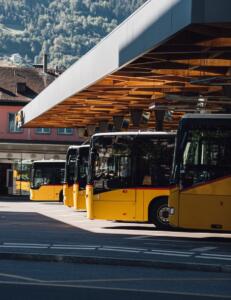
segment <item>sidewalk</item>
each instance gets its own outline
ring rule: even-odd
[[[208,263],[188,261],[181,260],[174,258],[174,260],[163,260],[160,256],[155,259],[134,258],[130,258],[125,256],[112,256],[92,255],[92,253],[85,253],[83,256],[79,253],[73,254],[57,253],[52,253],[52,251],[47,251],[46,253],[42,251],[38,252],[29,251],[24,250],[15,251],[15,250],[0,252],[0,260],[21,260],[30,261],[53,262],[78,263],[83,264],[92,264],[113,265],[141,267],[154,268],[159,268],[181,270],[201,271],[208,272],[231,273],[231,264],[221,263]]]

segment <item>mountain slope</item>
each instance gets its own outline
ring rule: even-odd
[[[38,1],[34,0],[22,0],[18,1],[12,0],[0,0],[0,57],[8,57],[15,53],[19,53],[27,62],[38,62],[41,58],[44,51],[49,54],[50,66],[67,67],[90,49],[136,9],[147,0],[42,0]]]

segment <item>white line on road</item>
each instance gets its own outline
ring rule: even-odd
[[[192,251],[199,252],[203,252],[213,250],[219,248],[217,247],[199,247],[201,248],[195,248],[190,250]]]
[[[219,294],[199,293],[176,291],[161,290],[153,289],[129,288],[113,287],[97,286],[93,285],[77,284],[67,284],[57,283],[59,284],[43,281],[45,282],[31,282],[9,281],[5,281],[0,280],[0,284],[3,285],[12,285],[39,286],[44,287],[42,286],[51,287],[59,287],[57,288],[64,287],[68,288],[85,289],[98,290],[105,291],[103,290],[110,291],[137,292],[141,293],[154,294],[153,298],[155,298],[155,294],[160,294],[172,296],[172,295],[179,296],[177,295],[183,296],[186,298],[185,299],[189,296],[196,298],[197,297],[203,298],[202,297],[217,299],[231,299],[230,295]]]
[[[211,256],[222,257],[226,257],[231,258],[231,255],[217,254],[216,254],[202,253],[201,255]]]
[[[27,277],[19,275],[10,274],[6,273],[0,273],[0,277],[4,277],[9,278],[17,279],[29,281],[40,282],[42,282],[42,280],[36,279],[31,277]]]
[[[93,245],[77,244],[52,244],[51,247],[55,247],[53,246],[58,247],[85,247],[94,248],[101,247],[101,245]]]
[[[210,259],[215,260],[227,260],[231,261],[231,256],[230,258],[228,257],[221,257],[215,256],[217,257],[213,256],[215,257],[211,256],[207,256],[203,255],[205,256],[199,255],[194,257],[198,258],[207,259],[208,259],[212,260]]]
[[[157,252],[144,252],[144,254],[159,255],[170,256],[185,257],[190,257],[190,255],[183,254],[171,253]]]
[[[153,252],[158,252],[169,253],[180,254],[193,255],[194,253],[195,252],[186,251],[188,252],[184,251],[178,251],[170,250],[159,249],[155,250],[150,250]]]
[[[137,282],[146,281],[157,281],[155,282],[162,281],[167,281],[171,282],[178,281],[186,281],[184,282],[191,281],[198,282],[202,281],[206,282],[207,281],[222,281],[226,282],[227,281],[231,281],[231,279],[226,277],[206,278],[197,277],[195,278],[180,278],[176,277],[172,278],[152,277],[148,277],[120,278],[110,278],[106,277],[108,278],[92,279],[82,279],[62,280],[46,280],[46,282],[53,283],[88,283],[113,282],[120,282],[139,281]]]
[[[4,242],[3,245],[12,246],[22,246],[20,245],[25,246],[42,246],[46,247],[50,246],[50,244],[34,243],[10,243]]]
[[[141,251],[128,250],[122,249],[108,248],[98,248],[98,250],[102,251],[106,251],[121,252],[134,253],[138,253]]]
[[[170,243],[174,241],[174,243],[186,244],[190,244],[195,243],[193,244],[198,244],[198,239],[197,241],[195,237],[194,240],[186,240],[182,238],[180,239],[177,237],[169,237],[169,239],[165,238],[167,239],[157,237],[159,239],[156,239],[156,237],[151,237],[146,236],[146,239],[142,239],[145,241],[150,241],[143,244],[147,245],[151,245],[153,244],[155,245],[157,243],[166,242]],[[202,244],[207,245],[216,245],[218,244],[217,242],[207,241],[202,241],[200,240],[199,242],[202,246]],[[227,242],[221,242],[219,241],[219,245],[227,245]],[[155,240],[153,239],[155,238]]]
[[[14,243],[4,242],[0,247],[1,248],[10,248],[33,249],[46,249],[51,248],[49,249],[64,250],[93,250],[93,251],[97,249],[101,251],[123,252],[126,253],[136,253],[152,255],[162,255],[166,256],[185,257],[189,257],[197,252],[207,251],[216,249],[218,247],[206,247],[196,248],[192,249],[196,252],[188,251],[176,251],[172,250],[154,249],[149,250],[144,248],[124,247],[114,246],[92,245],[78,244],[54,244],[32,243]],[[231,261],[231,255],[206,253],[202,253],[199,255],[195,256],[195,258],[205,259],[220,260],[224,260]]]
[[[18,248],[33,249],[31,248],[36,249],[46,249],[49,247],[45,246],[34,246],[30,245],[32,246],[24,245],[0,245],[0,248]]]
[[[49,247],[52,249],[67,250],[94,250],[97,248],[83,247],[71,247],[63,246],[65,247],[59,246],[53,246]]]
[[[143,248],[139,248],[129,247],[125,247],[111,246],[103,246],[103,248],[117,249],[130,250],[141,251],[145,251],[148,249]]]

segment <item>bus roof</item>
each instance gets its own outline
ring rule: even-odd
[[[81,146],[79,145],[72,145],[70,146],[69,146],[67,151],[73,149],[77,149]]]
[[[129,132],[115,132],[97,133],[95,134],[91,137],[102,136],[121,136],[138,135],[167,135],[165,136],[172,135],[172,136],[176,135],[176,132],[172,131],[173,132],[165,132],[149,131],[133,131]]]
[[[68,147],[68,150],[74,149],[85,148],[89,147],[91,145],[87,144],[83,144],[85,145],[72,145]]]
[[[32,164],[32,160],[19,160],[15,161],[15,163],[26,164]]]
[[[65,160],[59,160],[51,159],[47,160],[43,159],[45,160],[39,160],[32,162],[35,163],[65,163]]]
[[[194,130],[201,129],[223,129],[221,128],[231,129],[231,121],[230,123],[231,118],[231,114],[200,114],[194,113],[196,114],[186,114],[180,121],[178,130],[188,129],[196,129]]]
[[[181,118],[184,119],[231,119],[231,114],[213,114],[209,113],[205,114],[193,113],[191,114],[186,114]]]

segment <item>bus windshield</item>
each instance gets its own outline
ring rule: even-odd
[[[50,185],[63,184],[64,180],[64,175],[65,165],[64,161],[63,163],[58,162],[60,163],[34,163],[32,169],[32,174],[31,187],[34,188],[38,188],[42,185]]]
[[[176,167],[178,170],[178,178],[181,178],[182,187],[185,187],[226,176],[230,176],[231,162],[231,129],[208,128],[204,129],[199,128],[197,129],[190,129],[184,132],[184,137],[181,145],[180,145],[182,153],[181,159]]]
[[[16,180],[19,181],[29,181],[30,179],[31,166],[32,162],[28,161],[17,161],[14,165],[14,169],[16,172]]]
[[[89,183],[93,183],[95,193],[102,191],[121,188],[149,186],[156,187],[163,187],[169,185],[170,172],[172,163],[175,136],[173,134],[167,135],[144,135],[146,134],[132,135],[115,135],[95,136],[92,141],[91,157]]]
[[[79,186],[79,189],[85,189],[87,181],[88,166],[89,148],[89,147],[84,146],[86,147],[80,147],[79,150],[79,154],[76,163],[77,165],[75,171],[75,181],[78,182]]]
[[[69,184],[73,184],[74,182],[75,166],[77,157],[78,149],[76,148],[71,148],[73,149],[69,149],[67,155],[65,167],[65,177],[64,182]]]

